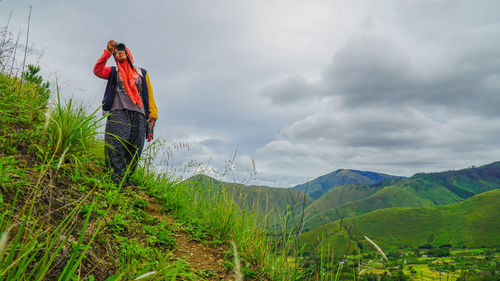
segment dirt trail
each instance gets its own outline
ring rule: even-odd
[[[201,242],[194,241],[190,238],[189,234],[176,227],[175,219],[169,214],[165,214],[161,212],[161,207],[157,200],[142,192],[139,196],[143,199],[149,202],[148,206],[146,210],[148,214],[157,218],[161,221],[165,221],[171,226],[175,233],[176,243],[174,254],[175,257],[185,259],[192,269],[198,273],[202,273],[203,277],[209,280],[234,280],[232,271],[226,272],[224,265],[224,254],[228,248],[226,245],[213,243],[209,240]]]

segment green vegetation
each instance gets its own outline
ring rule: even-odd
[[[494,234],[500,233],[500,226],[498,222],[500,197],[500,190],[493,190],[473,197],[463,202],[441,206],[416,208],[390,208],[378,210],[356,217],[348,218],[342,221],[343,227],[339,227],[340,221],[325,225],[303,234],[301,238],[304,243],[313,244],[312,241],[321,237],[330,237],[324,243],[334,247],[345,247],[334,240],[348,235],[352,241],[363,241],[364,236],[372,237],[382,248],[393,249],[404,247],[416,247],[427,244],[441,245],[450,244],[456,247],[500,247],[500,236]],[[342,229],[333,235],[331,229]],[[364,242],[357,246],[367,247]]]
[[[459,203],[437,206],[440,194],[448,194],[449,190],[438,183],[431,183],[432,177],[427,179],[426,184],[416,192],[412,184],[423,181],[410,178],[412,185],[405,179],[398,179],[371,185],[347,185],[334,188],[318,199],[307,205],[304,212],[306,219],[311,219],[307,216],[314,213],[313,208],[324,209],[334,206],[338,206],[335,210],[338,221],[317,228],[300,236],[299,243],[300,254],[305,265],[310,271],[308,279],[315,280],[341,280],[357,278],[364,280],[432,280],[443,278],[450,280],[473,280],[475,275],[488,276],[498,274],[498,262],[493,262],[487,266],[480,265],[481,256],[472,256],[465,261],[453,255],[456,250],[451,251],[451,246],[460,248],[479,247],[499,247],[500,239],[495,233],[499,233],[500,224],[494,219],[500,215],[494,207],[500,203],[500,190],[492,190]],[[295,243],[293,235],[301,233],[297,225],[301,215],[289,210],[284,220],[289,232],[279,233],[274,237],[290,237],[280,245]],[[199,175],[188,180],[230,191],[230,188],[236,188],[240,191],[248,191],[251,187],[239,184],[223,183],[208,177]],[[365,235],[373,238],[383,249],[387,249],[389,262],[379,263],[368,258],[372,256],[374,250],[364,238]],[[432,200],[418,194],[434,194],[438,196]],[[410,208],[394,208],[400,205],[428,207]],[[477,169],[490,169],[496,165],[494,163]],[[437,186],[436,190],[430,190],[433,186]],[[263,205],[257,204],[260,211]],[[422,259],[420,255],[430,256]],[[441,176],[441,172],[432,176]],[[253,197],[251,203],[257,200]],[[268,211],[271,206],[266,205]]]
[[[378,188],[363,184],[349,184],[330,189],[330,190],[318,199],[316,200],[305,209],[305,215],[306,219],[304,223],[304,230],[306,231],[325,224],[345,217],[352,216],[354,212],[354,210],[351,202],[359,200],[368,197],[376,192]]]
[[[304,226],[304,230],[310,230],[330,222],[341,219],[360,215],[381,209],[399,207],[425,207],[450,204],[458,202],[480,193],[498,188],[500,184],[500,162],[495,162],[481,167],[440,173],[417,174],[409,178],[399,179],[392,179],[368,186],[358,185],[347,185],[333,188],[311,204],[306,210],[307,218]]]
[[[360,253],[346,257],[345,262],[347,265],[355,263],[359,265],[357,268],[360,280],[382,280],[421,280],[425,281],[440,280],[497,280],[500,269],[500,265],[498,262],[500,252],[490,249],[455,250],[452,256],[440,257],[431,257],[428,252],[421,250],[403,250],[391,251],[387,251],[388,261],[382,261],[380,255],[365,251]],[[431,250],[438,250],[443,248],[441,248]]]
[[[309,205],[306,210],[306,214],[309,216],[324,210],[328,210],[333,209],[351,201],[356,201],[367,197],[373,194],[377,191],[377,187],[373,187],[369,185],[363,184],[349,184],[330,189],[329,191]]]
[[[416,195],[413,191],[406,188],[400,188],[392,186],[387,186],[364,198],[345,203],[323,211],[312,213],[309,219],[305,223],[305,229],[308,230],[325,224],[324,221],[329,222],[367,213],[375,210],[388,208],[399,207],[422,206],[431,206],[432,204]],[[368,190],[375,189],[376,188],[368,188]]]
[[[290,211],[294,214],[298,214],[297,221],[300,220],[300,215],[304,209],[314,200],[301,191],[283,188],[275,188],[264,186],[249,186],[237,183],[223,182],[201,174],[189,178],[184,183],[195,186],[202,186],[211,187],[218,192],[224,191],[230,193],[233,199],[238,203],[241,208],[254,212],[264,217],[269,225],[273,225],[280,220],[280,216]]]

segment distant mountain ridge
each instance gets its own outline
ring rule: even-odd
[[[478,194],[494,189],[500,188],[500,161],[488,164],[478,167],[474,167],[465,169],[435,173],[422,173],[414,175],[412,178],[426,180],[432,180],[443,186],[451,192],[463,199],[466,199]]]
[[[323,225],[301,235],[301,242],[313,246],[319,237],[328,237],[328,241],[324,242],[324,246],[334,247],[338,252],[347,251],[346,247],[351,241],[360,242],[369,247],[363,236],[368,236],[384,249],[405,246],[415,247],[429,243],[429,237],[432,236],[432,246],[451,244],[456,247],[500,247],[500,223],[498,219],[500,215],[500,190],[496,189],[479,194],[458,203],[438,206],[413,208],[392,208],[380,209],[357,217],[353,217]],[[357,245],[351,244],[351,252]]]
[[[390,175],[386,174],[367,171],[363,171],[348,169],[338,169],[338,170],[322,176],[308,182],[294,186],[293,189],[305,192],[312,198],[316,200],[333,188],[340,186],[351,184],[365,184],[370,185],[392,179],[399,179],[404,177]]]
[[[398,207],[426,207],[451,204],[465,200],[474,196],[500,187],[500,162],[495,162],[484,166],[437,173],[420,173],[408,178],[396,180],[390,180],[374,184],[369,186],[365,185],[341,186],[331,190],[315,201],[305,209],[308,217],[305,223],[306,230],[315,228],[329,222],[343,218],[365,214],[377,210]],[[356,196],[346,196],[346,194],[355,194]]]

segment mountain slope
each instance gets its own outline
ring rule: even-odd
[[[378,189],[377,187],[373,187],[365,184],[347,184],[331,189],[318,199],[314,201],[305,209],[304,214],[306,218],[305,225],[305,229],[307,230],[332,221],[336,219],[340,218],[338,211],[344,205],[373,195]],[[298,214],[296,219],[293,221],[301,221],[297,218],[303,214]]]
[[[319,177],[311,181],[293,187],[291,188],[305,192],[314,199],[317,199],[327,192],[331,189],[340,186],[350,184],[366,184],[370,185],[379,182],[391,179],[400,178],[400,177],[384,174],[372,172],[346,169],[340,169],[330,173]]]
[[[417,196],[411,189],[392,186],[387,186],[377,191],[373,194],[359,200],[351,201],[317,213],[313,214],[306,220],[304,228],[306,231],[322,225],[326,223],[344,218],[360,215],[379,209],[398,207],[410,207],[433,206],[434,204]]]
[[[332,200],[331,196],[345,196],[333,190],[331,194],[327,193],[325,199],[321,197],[308,208],[309,213],[305,225],[305,230],[310,229],[320,226],[326,222],[330,222],[341,218],[364,214],[379,209],[398,207],[421,207],[450,204],[461,201],[479,193],[500,187],[500,161],[479,167],[440,173],[417,174],[409,178],[383,182],[370,186],[370,190],[376,192],[359,200],[355,200],[338,205],[333,203],[340,199]],[[350,198],[347,196],[344,202]],[[333,202],[329,206],[328,202]],[[321,203],[321,208],[317,207]]]
[[[335,247],[339,249],[345,249],[346,245],[338,244],[338,240],[345,241],[346,229],[351,229],[351,238],[368,246],[364,241],[364,236],[368,236],[384,249],[405,246],[410,246],[414,247],[428,243],[430,236],[434,237],[432,240],[434,245],[451,244],[457,247],[496,247],[500,245],[500,222],[498,218],[500,214],[500,190],[496,189],[475,196],[463,202],[440,206],[417,208],[394,208],[377,210],[355,218],[350,218],[343,221],[342,230],[331,235],[328,240]],[[315,243],[319,237],[326,237],[339,227],[339,220],[303,234],[300,239],[303,243]]]
[[[491,190],[496,189],[500,187],[500,162],[495,162],[478,167],[469,168],[456,171],[450,171],[439,173],[417,174],[407,180],[407,185],[416,187],[421,186],[421,182],[434,182],[444,187],[459,197],[463,199],[469,198],[477,194]]]
[[[265,214],[270,212],[282,214],[287,211],[287,207],[289,210],[298,212],[313,202],[313,199],[311,198],[303,192],[296,190],[284,188],[276,188],[264,186],[248,186],[243,184],[237,183],[222,182],[208,176],[199,174],[188,178],[185,182],[186,184],[196,186],[211,187],[216,190],[224,190],[230,192],[235,200],[244,208]]]

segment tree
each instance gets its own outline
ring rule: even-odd
[[[431,233],[428,237],[427,240],[428,244],[432,244],[433,240],[434,242],[435,236],[435,235]]]

